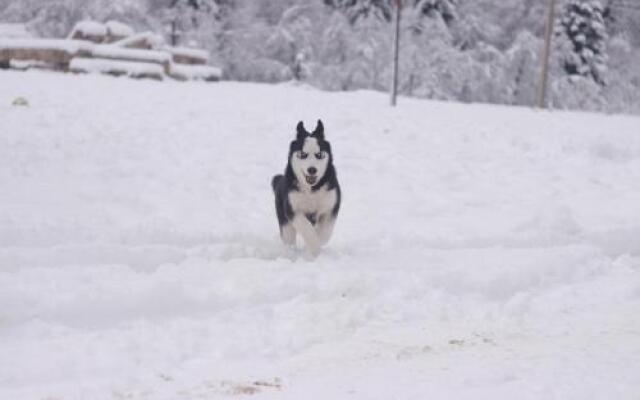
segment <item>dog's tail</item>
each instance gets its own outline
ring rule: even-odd
[[[276,175],[272,178],[271,185],[274,192],[275,194],[277,187],[279,187],[284,178],[284,175],[278,174],[280,175]]]

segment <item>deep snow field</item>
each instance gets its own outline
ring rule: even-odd
[[[0,400],[193,399],[244,398],[261,399],[640,399],[640,118],[400,99],[399,108],[390,108],[385,93],[328,93],[289,84],[276,86],[222,82],[217,84],[136,81],[105,77],[0,71]],[[271,176],[284,170],[288,146],[300,118],[311,128],[322,117],[333,148],[344,200],[333,239],[316,260],[280,245],[270,185]],[[28,100],[29,107],[11,106],[18,95]]]

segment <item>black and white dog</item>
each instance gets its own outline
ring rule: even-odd
[[[272,187],[275,194],[275,203],[277,216],[280,228],[280,235],[284,243],[291,246],[295,246],[297,233],[303,238],[307,247],[313,254],[317,254],[321,246],[327,243],[330,239],[339,210],[341,199],[341,193],[333,163],[333,157],[330,144],[324,137],[324,128],[322,123],[319,119],[313,134],[306,131],[302,121],[298,122],[296,139],[290,145],[287,164],[284,175],[275,175],[272,180]]]

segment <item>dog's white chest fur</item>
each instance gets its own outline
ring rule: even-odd
[[[337,199],[337,194],[336,189],[328,190],[324,187],[314,192],[309,190],[294,191],[289,193],[289,201],[294,212],[307,214],[312,213],[321,215],[330,213],[336,205]]]

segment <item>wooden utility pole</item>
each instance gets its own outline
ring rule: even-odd
[[[545,39],[541,63],[541,73],[538,96],[538,100],[537,104],[539,108],[546,108],[546,94],[548,82],[549,61],[550,55],[552,37],[554,28],[555,10],[555,0],[549,0],[545,33]]]
[[[178,28],[177,19],[175,18],[171,20],[170,25],[170,37],[171,45],[175,47],[176,46],[178,45],[178,37],[179,39]]]
[[[391,105],[394,106],[396,105],[397,92],[398,86],[398,75],[399,53],[400,29],[400,23],[402,7],[402,0],[395,0],[396,7],[395,22],[394,44],[393,51],[393,68],[391,94]]]

